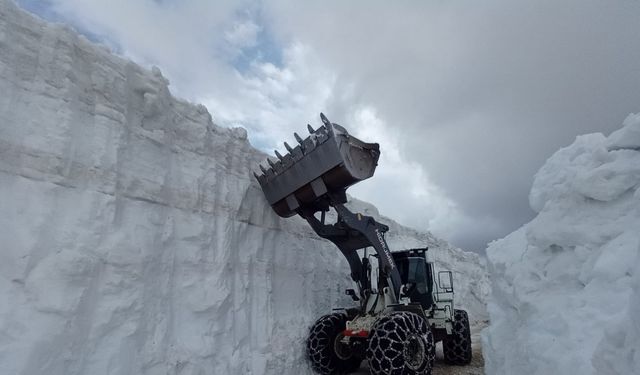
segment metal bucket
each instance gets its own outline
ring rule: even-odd
[[[315,131],[308,125],[310,135],[303,140],[297,133],[293,133],[299,145],[293,148],[284,143],[288,152],[283,156],[276,151],[277,160],[266,159],[270,167],[260,166],[262,173],[258,175],[254,173],[269,203],[278,215],[285,217],[293,216],[302,208],[316,208],[325,194],[343,195],[349,186],[373,176],[380,154],[378,143],[366,143],[352,136],[341,126],[330,122],[322,113],[321,118],[324,125]]]

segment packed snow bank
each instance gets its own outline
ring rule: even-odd
[[[530,206],[539,213],[534,220],[502,240],[493,242],[487,250],[492,283],[492,293],[489,306],[491,324],[485,332],[483,347],[487,374],[640,374],[640,216],[640,115],[631,115],[625,120],[623,128],[606,137],[600,133],[579,136],[573,144],[555,153],[537,173],[530,195]]]
[[[280,220],[267,204],[250,171],[266,156],[250,146],[244,129],[225,129],[214,125],[206,109],[172,98],[167,81],[156,68],[150,72],[95,46],[63,26],[46,24],[19,10],[11,1],[0,1],[0,374],[275,374],[308,374],[303,345],[309,325],[320,315],[351,302],[342,292],[351,285],[348,267],[336,248],[315,236],[306,223],[297,218]],[[430,236],[390,223],[395,233],[389,237],[393,244],[430,244],[435,257],[467,274],[457,274],[459,295],[467,299],[472,314],[484,317],[482,301],[488,288],[481,260]],[[364,210],[374,210],[371,206],[356,202]]]

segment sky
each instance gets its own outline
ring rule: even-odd
[[[267,152],[284,151],[283,141],[293,144],[293,131],[304,134],[307,122],[318,127],[320,111],[364,141],[380,143],[382,154],[376,176],[349,189],[351,195],[375,204],[381,213],[414,228],[429,230],[463,249],[483,253],[487,243],[508,234],[535,217],[527,198],[535,173],[555,150],[568,145],[580,134],[599,132],[607,134],[620,127],[627,115],[640,111],[640,0],[490,1],[346,1],[68,0],[16,0],[22,6],[48,20],[67,23],[90,38],[145,66],[158,66],[171,83],[172,94],[206,105],[217,125],[246,127],[252,145]]]

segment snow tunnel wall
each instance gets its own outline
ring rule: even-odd
[[[352,286],[347,264],[334,246],[318,238],[301,218],[279,219],[267,204],[250,171],[266,156],[250,146],[245,130],[216,127],[205,108],[172,98],[160,70],[148,71],[93,44],[64,26],[46,23],[18,9],[12,1],[0,1],[0,373],[32,375],[109,374],[303,374],[309,372],[303,353],[309,325],[319,316],[350,302],[343,289]],[[477,319],[485,319],[484,298],[489,289],[482,258],[457,250],[428,234],[404,228],[386,220],[396,233],[388,238],[391,245],[430,245],[440,265],[455,268],[460,299]],[[374,207],[357,201],[356,206],[376,215]]]
[[[556,152],[537,173],[530,195],[530,206],[539,213],[535,219],[504,239],[493,242],[488,249],[489,267],[492,283],[492,291],[489,306],[491,325],[484,331],[483,344],[487,374],[640,374],[640,222],[640,115],[631,115],[624,121],[624,127],[607,137],[601,134],[579,136],[573,144]]]

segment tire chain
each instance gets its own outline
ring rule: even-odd
[[[435,346],[432,333],[424,319],[416,314],[408,312],[398,312],[380,318],[375,324],[370,337],[367,352],[371,374],[405,375],[430,374],[435,358]],[[405,342],[408,338],[410,333],[418,333],[423,339],[426,361],[417,371],[410,370],[406,366],[404,355]]]
[[[340,312],[323,316],[317,320],[311,329],[307,343],[307,353],[314,370],[322,374],[336,374],[345,373],[357,369],[360,360],[353,359],[352,364],[348,361],[343,361],[335,357],[333,346],[333,342],[337,329],[341,330],[345,324],[346,316]]]
[[[472,355],[468,316],[464,310],[454,310],[454,314],[453,331],[451,335],[443,340],[443,350],[446,362],[453,364],[461,365],[468,364],[471,360]]]

